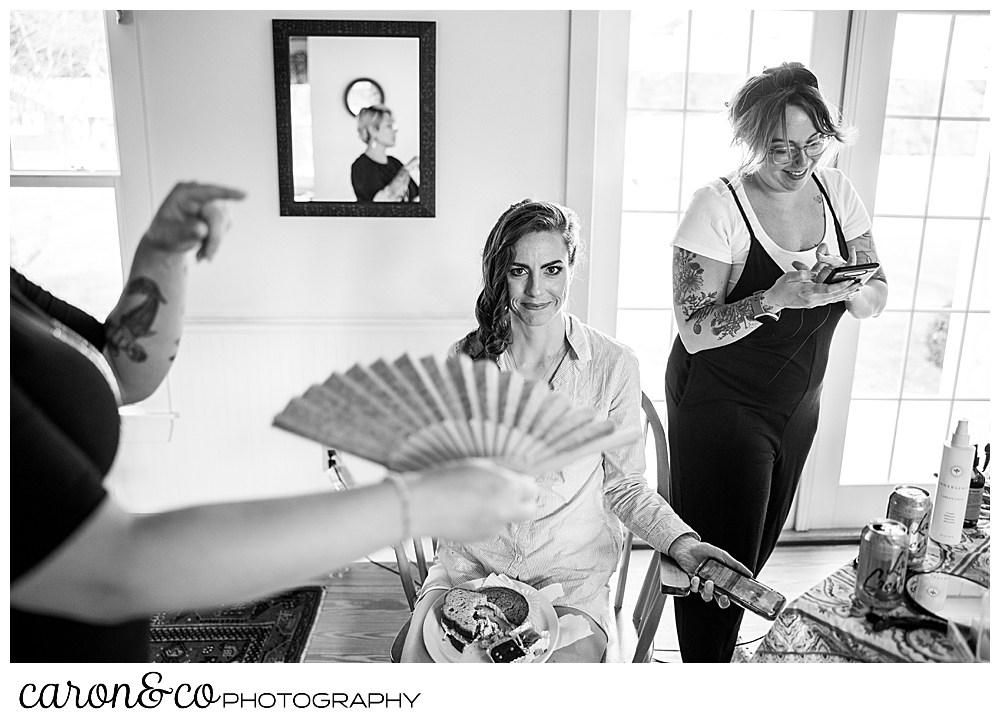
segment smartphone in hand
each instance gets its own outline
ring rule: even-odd
[[[752,612],[769,620],[775,620],[787,601],[785,596],[752,578],[748,577],[710,557],[698,567],[695,573],[702,581],[712,580],[717,592],[726,594],[731,601]]]
[[[880,263],[876,262],[872,262],[850,266],[842,266],[834,268],[825,280],[825,284],[833,284],[851,280],[856,281],[862,284],[866,283],[880,268]]]

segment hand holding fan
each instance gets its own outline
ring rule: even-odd
[[[443,363],[430,356],[415,362],[405,354],[390,365],[381,359],[367,368],[356,365],[343,374],[333,373],[323,384],[311,386],[304,394],[294,398],[274,420],[275,426],[326,445],[373,461],[396,471],[415,471],[465,458],[484,457],[509,468],[536,475],[557,470],[586,455],[619,447],[636,441],[642,435],[638,429],[616,430],[612,421],[598,418],[593,410],[575,406],[565,395],[552,392],[544,382],[529,382],[515,372],[501,372],[492,361],[456,356]]]

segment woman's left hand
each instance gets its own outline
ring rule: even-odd
[[[730,602],[727,596],[721,593],[716,594],[713,581],[709,580],[702,585],[700,579],[695,573],[699,565],[707,559],[713,558],[749,577],[753,577],[753,573],[741,563],[724,550],[713,545],[696,540],[693,536],[685,534],[675,540],[671,545],[667,554],[678,563],[681,568],[691,576],[691,592],[700,595],[705,602],[710,602],[714,599],[720,608],[727,608]]]

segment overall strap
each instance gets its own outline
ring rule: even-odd
[[[816,174],[813,172],[812,177],[816,184],[819,188],[830,210],[834,222],[840,253],[842,257],[847,260],[851,257],[841,225],[834,209],[827,191],[820,182]]]
[[[734,199],[738,209],[743,219],[752,240],[757,241],[754,232],[747,216],[734,188],[727,177],[722,176],[721,179],[729,189]]]

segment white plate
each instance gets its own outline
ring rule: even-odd
[[[473,645],[467,646],[465,652],[460,652],[448,641],[440,622],[445,595],[441,595],[434,603],[424,620],[422,631],[426,648],[432,659],[438,663],[492,663],[487,651]],[[497,585],[510,587],[524,594],[529,606],[528,620],[539,632],[549,631],[549,646],[546,652],[534,659],[532,663],[543,663],[550,657],[558,641],[559,626],[558,617],[551,603],[539,594],[537,590],[521,582],[502,577]],[[476,590],[484,585],[486,578],[480,578],[456,586],[465,589]]]

